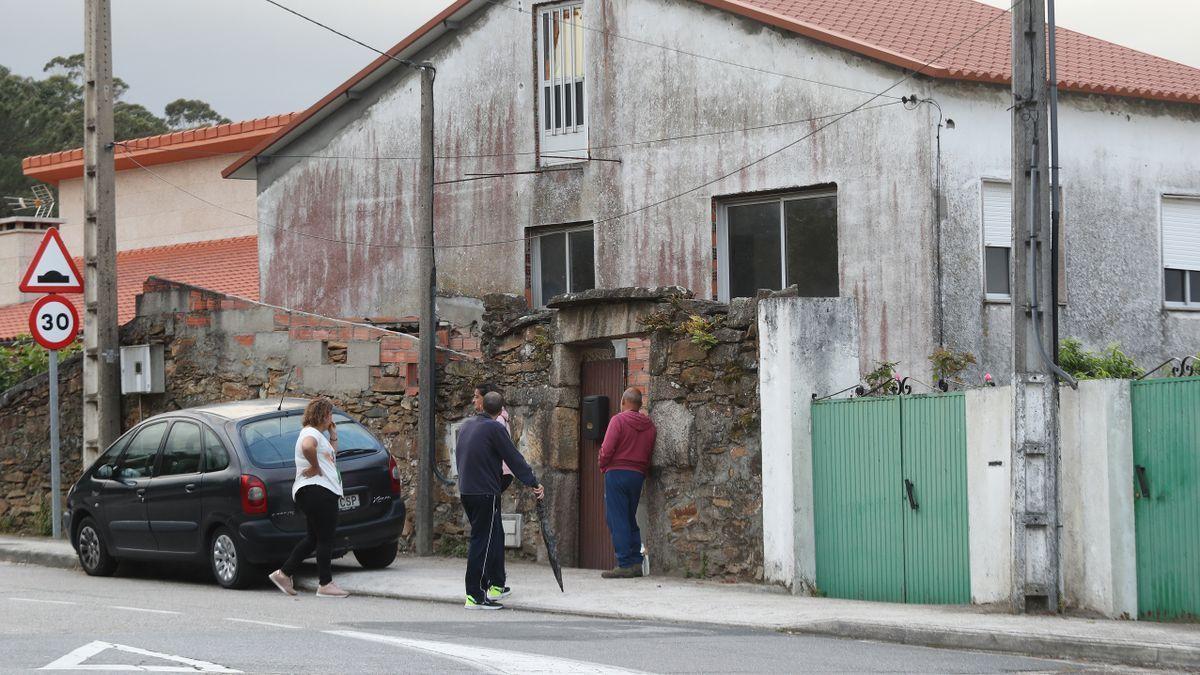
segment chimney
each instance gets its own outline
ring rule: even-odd
[[[43,294],[21,293],[18,289],[22,277],[37,251],[38,246],[46,230],[62,225],[66,221],[56,218],[24,216],[17,216],[0,219],[0,306],[22,303],[35,300]]]

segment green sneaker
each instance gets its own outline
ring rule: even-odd
[[[498,610],[503,609],[503,605],[486,598],[482,601],[477,600],[470,595],[467,595],[464,607],[468,610]]]
[[[486,594],[488,600],[498,600],[507,597],[511,594],[511,589],[506,586],[502,587],[498,586],[492,586],[487,589]]]

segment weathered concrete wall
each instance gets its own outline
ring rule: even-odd
[[[1009,603],[1012,592],[1012,518],[1011,477],[1012,393],[1009,386],[967,390],[965,394],[965,405],[967,440],[967,476],[969,563],[971,586],[971,601],[976,604]]]
[[[1061,311],[1061,336],[1080,338],[1088,348],[1100,348],[1115,340],[1144,367],[1151,368],[1167,357],[1195,353],[1200,346],[1200,313],[1163,309],[1160,201],[1163,194],[1200,194],[1200,107],[1135,101],[1064,93],[1060,98],[1061,176],[1065,241],[1066,302]],[[1010,94],[998,87],[940,82],[926,85],[928,95],[937,99],[956,128],[943,130],[943,250],[946,341],[952,348],[974,352],[978,362],[967,374],[975,380],[986,371],[1005,380],[1011,369],[1011,305],[984,301],[982,257],[981,179],[1010,179]]]
[[[1124,380],[1081,381],[1078,391],[1061,386],[1061,439],[1060,498],[1062,518],[1061,561],[1064,602],[1068,607],[1097,613],[1110,618],[1137,618],[1137,578],[1135,524],[1133,497],[1133,446],[1130,383]]]
[[[120,200],[116,216],[117,246],[119,251],[251,235],[255,234],[256,197],[253,186],[244,181],[222,180],[220,171],[240,155],[234,154],[212,157],[200,156],[184,161],[153,166],[152,170],[166,180],[226,209],[249,216],[244,218],[217,207],[206,204],[136,167],[116,172],[115,187]],[[59,182],[59,214],[67,222],[59,229],[69,250],[75,255],[83,255],[83,203],[82,178]]]
[[[759,301],[757,321],[761,338],[760,377],[762,460],[763,536],[765,579],[786,585],[796,592],[806,592],[816,587],[811,427],[811,404],[813,393],[823,397],[859,380],[858,315],[855,300],[776,297]]]
[[[900,104],[858,113],[746,171],[645,211],[640,207],[689,190],[797,140],[820,124],[804,122],[670,142],[608,148],[635,140],[725,131],[847,111],[866,95],[702,61],[589,31],[584,36],[588,62],[590,142],[597,157],[619,158],[622,163],[590,162],[553,173],[437,186],[437,240],[446,246],[515,240],[495,246],[439,250],[439,289],[448,294],[525,293],[523,238],[527,227],[585,221],[596,222],[596,281],[600,287],[682,285],[702,298],[712,297],[713,201],[725,196],[835,184],[838,192],[840,294],[859,298],[861,366],[880,358],[898,359],[923,373],[932,345],[933,206],[929,175],[932,127],[928,111],[906,111]],[[416,166],[411,160],[277,159],[259,169],[260,237],[264,300],[338,316],[406,315],[417,309],[416,251],[397,247],[414,245]],[[423,54],[437,65],[438,154],[533,153],[536,133],[531,20],[527,14],[491,6]],[[598,3],[585,19],[589,25],[627,35],[643,35],[647,26],[689,26],[670,34],[671,46],[785,72],[802,63],[806,72],[847,87],[879,91],[896,80],[897,70],[696,3],[679,0],[641,0],[627,3]],[[416,153],[419,96],[413,74],[397,71],[279,153],[358,157],[413,157]],[[444,159],[437,178],[455,179],[470,171],[535,169],[534,156]],[[376,247],[344,245],[289,234],[286,229],[380,245]]]

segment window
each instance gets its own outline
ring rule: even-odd
[[[718,224],[718,296],[723,302],[735,297],[752,297],[760,289],[776,290],[795,285],[803,297],[835,297],[839,295],[837,215],[836,193],[828,191],[726,203],[721,206]]]
[[[990,300],[1007,301],[1011,299],[1012,226],[1012,202],[1011,185],[1006,182],[984,180],[982,186],[982,211],[984,255],[984,286],[986,298]],[[1060,185],[1059,198],[1060,214],[1057,256],[1058,260],[1058,270],[1057,283],[1059,304],[1066,304],[1065,245],[1065,208]]]
[[[536,29],[538,44],[538,76],[540,159],[542,165],[558,164],[587,158],[587,98],[585,80],[583,5],[577,2],[549,6],[538,10]]]
[[[200,428],[195,424],[188,422],[176,422],[171,428],[162,452],[162,458],[158,476],[190,474],[199,472],[202,452],[201,435]]]
[[[1200,308],[1200,198],[1163,196],[1161,206],[1163,262],[1164,270],[1164,299],[1167,306]]]
[[[167,426],[166,422],[152,424],[145,427],[130,442],[118,463],[115,475],[123,479],[134,479],[152,476],[154,461]]]
[[[1011,199],[1011,186],[1007,183],[984,181],[982,187],[982,197],[984,261],[984,284],[985,294],[988,299],[1008,300],[1011,294],[1010,281],[1011,252],[1012,238]]]
[[[257,420],[241,426],[242,439],[252,463],[261,468],[295,467],[296,442],[302,427],[302,415],[286,415]],[[373,451],[382,450],[382,446],[367,430],[344,414],[335,413],[334,417],[339,437],[339,458],[349,453],[360,454],[366,450]]]
[[[542,307],[553,297],[566,293],[574,293],[595,288],[594,241],[594,229],[590,225],[566,230],[553,231],[534,235],[532,242],[532,272],[531,287],[535,306]]]
[[[211,429],[205,427],[203,430],[205,450],[205,455],[204,472],[214,472],[223,470],[229,466],[229,457],[228,452],[216,435]]]

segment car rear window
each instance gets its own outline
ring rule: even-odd
[[[241,428],[242,440],[252,463],[261,468],[277,468],[294,467],[295,446],[301,427],[302,415],[294,414],[263,419],[244,424]],[[367,430],[344,414],[336,413],[334,417],[339,436],[339,455],[371,453],[382,450],[382,446]]]

